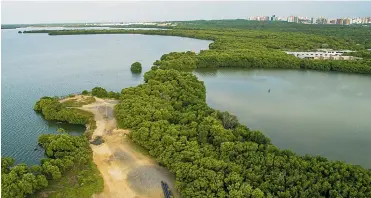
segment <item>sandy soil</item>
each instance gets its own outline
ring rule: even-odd
[[[67,101],[70,100],[82,101],[91,96],[80,95],[76,95],[72,97],[67,97],[60,100],[58,100],[62,103]]]
[[[161,181],[167,182],[176,198],[179,197],[174,188],[174,178],[165,168],[161,167],[153,160],[148,156],[138,151],[137,147],[127,136],[128,130],[117,129],[116,122],[113,113],[114,105],[119,102],[112,100],[103,100],[96,97],[96,102],[79,108],[94,113],[97,126],[97,128],[94,132],[93,137],[102,136],[105,142],[100,145],[91,145],[93,152],[93,158],[104,179],[104,192],[94,195],[93,198],[148,198],[146,197],[157,198],[164,197],[161,185]]]

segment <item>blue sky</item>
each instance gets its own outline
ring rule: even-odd
[[[371,16],[371,1],[332,1],[328,2],[314,1],[262,1],[258,2],[250,1],[246,2],[238,1],[231,2],[211,1],[205,1],[201,2],[195,1],[164,1],[160,2],[148,1],[136,1],[132,2],[124,1],[33,1],[8,1],[1,1],[1,24],[18,23],[50,23],[73,22],[132,22],[176,20],[218,19],[235,18],[247,18],[248,16],[263,15],[270,15],[274,14],[280,16],[298,15],[312,17],[317,17],[322,16],[332,18],[340,17]]]

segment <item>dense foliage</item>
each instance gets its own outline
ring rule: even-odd
[[[93,121],[93,115],[90,113],[74,108],[67,108],[64,104],[59,102],[58,99],[49,97],[43,97],[35,104],[34,109],[36,111],[41,112],[45,119],[48,120],[54,120],[67,122],[73,124],[88,124],[92,119]]]
[[[78,180],[74,185],[62,190],[49,192],[50,196],[69,197],[89,197],[94,193],[102,191],[103,187],[103,181],[98,171],[92,161],[92,154],[87,137],[83,136],[72,136],[64,133],[59,135],[51,134],[45,134],[40,136],[38,142],[45,150],[45,154],[47,158],[41,160],[41,164],[30,167],[24,164],[21,164],[14,166],[14,159],[10,158],[2,158],[2,197],[7,198],[22,198],[33,194],[38,191],[42,190],[45,191],[45,187],[49,188],[53,186],[47,187],[50,183],[57,183],[61,180],[63,176],[73,170],[77,175]]]
[[[149,153],[176,175],[177,188],[184,197],[255,197],[371,197],[371,171],[358,166],[351,165],[336,161],[329,161],[323,157],[299,156],[288,150],[280,150],[270,143],[270,140],[258,131],[253,131],[240,124],[235,116],[231,115],[227,112],[219,112],[208,107],[205,101],[205,88],[202,82],[190,73],[173,70],[163,70],[158,68],[144,74],[145,84],[134,87],[123,89],[120,104],[115,107],[116,116],[121,127],[132,129],[131,136],[134,141],[147,149]]]
[[[99,98],[108,98],[119,99],[120,95],[120,93],[111,91],[107,91],[107,90],[101,87],[96,87],[92,89],[91,94],[93,96],[95,96]]]
[[[135,73],[139,73],[143,70],[142,69],[141,63],[137,62],[134,62],[131,66],[131,72]]]
[[[334,37],[338,37],[343,38],[349,41],[353,41],[363,45],[368,48],[371,48],[371,26],[354,25],[348,26],[327,24],[312,24],[314,25],[292,23],[276,21],[250,21],[242,19],[238,19],[236,20],[232,19],[230,20],[211,20],[207,21],[205,20],[187,21],[179,22],[177,28],[198,29],[232,29],[257,30],[261,30],[275,32],[295,32],[300,33],[320,35]]]
[[[14,159],[7,157],[2,157],[1,162],[1,192],[3,198],[22,198],[32,194],[36,191],[41,189],[47,186],[48,182],[45,175],[43,175],[42,171],[42,167],[37,165],[35,166],[29,167],[25,164],[14,165],[15,161]]]

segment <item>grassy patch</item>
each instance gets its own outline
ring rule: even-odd
[[[79,99],[74,98],[70,99],[67,100],[63,102],[64,106],[67,107],[82,107],[84,105],[90,104],[95,102],[96,101],[94,97],[89,96]]]

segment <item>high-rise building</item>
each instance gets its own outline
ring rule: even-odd
[[[310,23],[313,24],[314,24],[314,18],[312,16],[311,19]]]
[[[287,22],[294,22],[294,17],[293,16],[289,16],[287,19]]]
[[[271,20],[272,21],[277,21],[277,19],[276,15],[272,15]]]
[[[369,22],[368,21],[367,17],[363,17],[365,18],[362,18],[362,22],[360,23],[364,24]]]
[[[336,22],[336,24],[341,25],[343,25],[343,19],[337,19]]]
[[[296,15],[294,18],[294,23],[299,23],[299,19]]]
[[[350,19],[344,19],[343,21],[343,25],[350,25]]]
[[[316,22],[318,24],[327,24],[327,19],[322,17],[321,17],[317,19]]]

